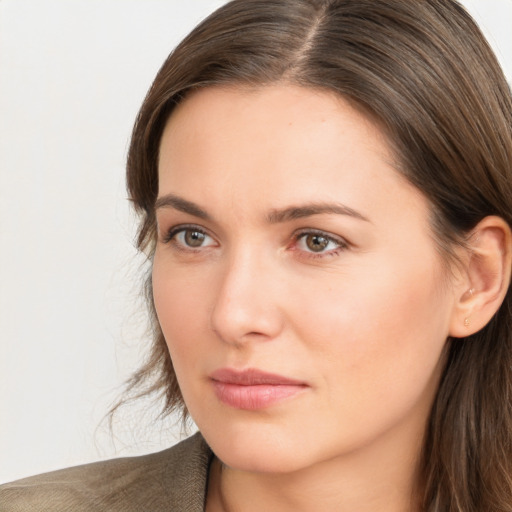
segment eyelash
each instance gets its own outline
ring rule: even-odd
[[[338,255],[345,250],[349,248],[349,244],[343,239],[339,237],[336,237],[324,231],[312,229],[304,229],[293,235],[292,250],[298,250],[308,255],[307,258],[315,259],[320,258],[333,257]],[[301,240],[306,238],[311,235],[323,238],[329,243],[333,243],[337,245],[336,248],[323,252],[318,252],[296,249],[297,245]]]
[[[293,251],[299,251],[307,255],[302,257],[313,259],[332,257],[339,255],[343,251],[349,248],[349,244],[343,239],[332,235],[324,231],[312,229],[303,229],[293,235],[292,241],[288,248]],[[208,247],[209,246],[195,248],[186,246],[176,241],[176,236],[180,234],[188,231],[200,233],[210,238],[213,238],[203,229],[195,225],[180,225],[170,228],[162,239],[162,243],[167,244],[172,244],[180,251],[191,253],[195,253]],[[326,240],[328,244],[333,242],[338,247],[325,252],[317,252],[298,249],[297,244],[308,236],[317,236]]]
[[[196,252],[195,251],[200,248],[195,249],[191,247],[184,247],[180,244],[175,241],[175,237],[180,233],[189,231],[194,232],[200,233],[211,238],[205,230],[195,225],[178,225],[180,226],[175,226],[169,229],[161,241],[165,244],[169,244],[171,243],[176,246],[179,250]]]

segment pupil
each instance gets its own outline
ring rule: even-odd
[[[328,241],[325,237],[318,235],[309,235],[306,240],[306,243],[309,249],[315,252],[319,252],[323,250],[328,245]]]
[[[204,240],[205,236],[203,233],[196,231],[187,231],[185,234],[185,240],[187,244],[188,245],[192,247],[197,247],[201,246]]]

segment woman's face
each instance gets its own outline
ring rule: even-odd
[[[254,89],[212,88],[194,93],[175,110],[163,134],[159,160],[158,239],[153,268],[154,301],[186,405],[212,449],[226,465],[245,470],[277,472],[293,471],[333,459],[342,460],[359,453],[379,453],[412,460],[416,456],[439,379],[443,353],[456,294],[448,273],[444,271],[429,228],[429,208],[425,198],[393,169],[393,156],[379,127],[340,98],[328,93],[285,84]]]

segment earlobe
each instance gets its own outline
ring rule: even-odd
[[[495,216],[487,216],[472,231],[469,238],[468,255],[464,270],[466,275],[463,281],[455,306],[450,325],[450,337],[466,337],[479,331],[488,323],[500,307],[510,285],[512,261],[512,236],[510,227],[502,218]]]

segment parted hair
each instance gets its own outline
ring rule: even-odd
[[[141,219],[136,245],[152,259],[156,241],[155,202],[158,192],[158,154],[163,129],[175,106],[195,89],[225,85],[260,86],[285,83],[334,92],[362,108],[383,126],[404,176],[423,193],[430,203],[432,231],[436,245],[447,262],[457,244],[463,244],[469,232],[487,215],[499,215],[512,227],[512,98],[510,88],[489,45],[470,15],[454,0],[232,0],[205,19],[171,53],[159,71],[143,103],[134,126],[127,160],[127,186],[130,198]],[[485,328],[468,338],[446,340],[447,360],[424,438],[419,486],[424,512],[512,512],[512,300],[510,287],[502,306]],[[176,409],[186,412],[170,356],[155,314],[150,279],[145,284],[152,325],[153,339],[148,359],[128,383],[128,392],[135,396],[154,395],[162,399],[164,415]]]

